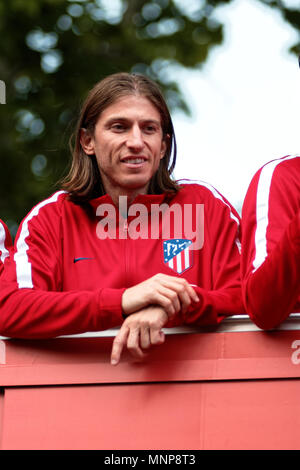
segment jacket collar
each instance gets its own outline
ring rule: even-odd
[[[135,204],[142,204],[146,207],[148,211],[151,211],[153,205],[156,206],[161,204],[169,199],[167,193],[157,194],[138,195],[130,205],[131,206]],[[100,205],[104,204],[108,204],[113,206],[117,211],[117,208],[109,194],[106,194],[102,196],[91,200],[88,202],[95,212]],[[126,206],[126,201],[124,197],[123,202],[124,206]],[[127,205],[129,208],[128,204]]]

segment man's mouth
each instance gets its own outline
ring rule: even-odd
[[[126,162],[124,163],[137,164],[145,162],[145,159],[141,158],[129,158],[127,159],[122,161]]]
[[[125,157],[121,159],[121,162],[130,165],[140,165],[148,161],[146,157],[137,157],[131,156],[129,157]]]

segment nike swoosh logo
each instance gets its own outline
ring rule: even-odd
[[[91,260],[95,258],[85,257],[80,257],[78,258],[74,258],[73,262],[75,263],[79,261],[86,260]]]

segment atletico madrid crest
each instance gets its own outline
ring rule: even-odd
[[[181,274],[192,266],[192,250],[189,248],[193,241],[186,239],[171,239],[163,242],[164,262],[173,270],[179,274]]]

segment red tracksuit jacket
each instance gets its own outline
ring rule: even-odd
[[[2,220],[0,220],[0,275],[2,274],[4,266],[4,262],[5,260],[9,255],[10,251],[12,247],[12,242],[10,234],[7,227],[6,226]]]
[[[116,209],[108,195],[93,200],[84,208],[69,201],[66,192],[58,192],[32,209],[19,228],[15,243],[14,252],[5,268],[0,287],[0,334],[9,337],[40,338],[108,329],[119,325],[123,322],[121,300],[124,290],[160,272],[171,275],[183,276],[194,286],[201,300],[199,304],[193,305],[184,317],[180,315],[169,326],[184,324],[216,324],[228,315],[244,313],[242,301],[239,269],[240,263],[239,217],[233,207],[212,187],[204,184],[183,184],[180,191],[168,201],[167,195],[139,195],[130,207],[141,208],[145,224],[139,215],[130,214],[124,228],[123,220],[115,224],[110,209]],[[178,234],[172,217],[162,219],[159,223],[153,222],[153,207],[158,208],[167,201],[170,208],[178,211],[185,208],[192,209],[192,213],[186,212],[187,219],[193,219],[193,225],[188,232],[198,224],[200,231],[204,228],[204,242],[199,241],[199,248],[192,252],[190,245],[191,233]],[[154,231],[151,238],[136,237],[139,225]],[[171,220],[170,233],[162,233],[168,226],[167,220]],[[196,207],[204,208],[197,221]],[[109,227],[109,238],[103,238]]]
[[[241,264],[243,297],[247,312],[258,326],[265,329],[276,327],[292,312],[300,312],[300,156],[287,156],[267,163],[254,176],[247,192],[242,211],[242,260]]]

